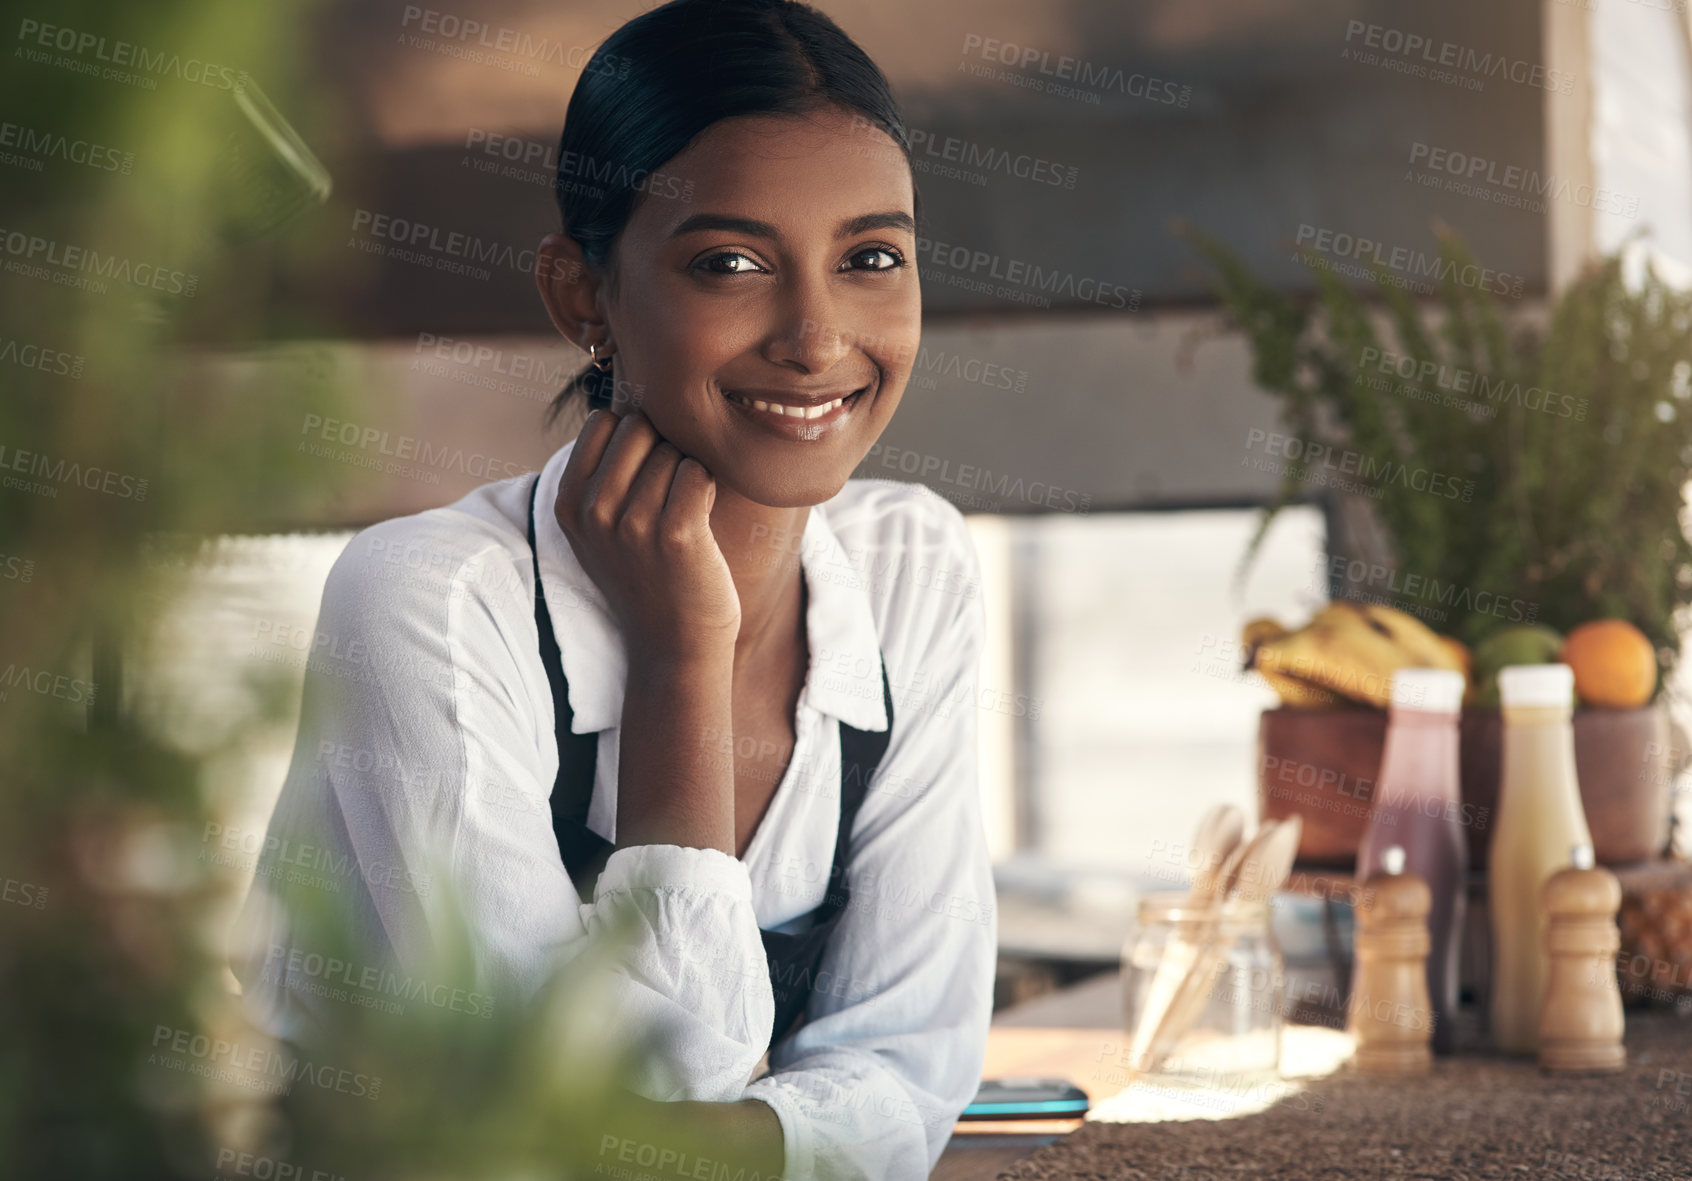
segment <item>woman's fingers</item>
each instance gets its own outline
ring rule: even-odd
[[[636,411],[622,417],[615,427],[595,469],[586,477],[584,502],[581,507],[584,522],[609,531],[618,522],[631,485],[650,451],[660,441],[656,431],[642,412]]]
[[[674,474],[683,457],[678,449],[662,439],[652,448],[630,486],[619,524],[625,532],[641,538],[650,536],[665,506]]]
[[[669,530],[689,530],[696,527],[709,527],[709,512],[715,499],[715,481],[704,466],[691,457],[685,457],[678,463],[664,508],[664,523]]]
[[[710,528],[710,511],[715,499],[715,482],[703,466],[663,439],[643,413],[635,411],[617,421],[608,413],[586,425],[567,463],[556,510],[564,533],[585,570],[606,595],[633,651],[672,654],[690,649],[704,651],[732,641],[739,631],[740,607],[732,576]]]
[[[561,478],[555,503],[555,512],[562,526],[578,520],[586,488],[586,479],[596,470],[619,420],[618,416],[604,410],[595,410],[588,416],[573,445]]]

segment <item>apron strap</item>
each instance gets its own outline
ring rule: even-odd
[[[843,910],[850,896],[845,877],[850,838],[856,816],[867,794],[869,783],[877,771],[889,743],[892,729],[894,707],[884,657],[881,662],[884,703],[888,725],[883,731],[861,730],[843,721],[838,722],[841,757],[841,807],[827,893],[815,912],[819,923],[829,920]]]
[[[549,680],[554,706],[558,772],[549,800],[553,826],[563,863],[584,899],[591,900],[597,877],[615,847],[589,828],[586,824],[596,766],[599,733],[576,734],[571,728],[573,717],[559,649],[542,588],[536,543],[535,506],[540,480],[537,474],[528,520],[528,538],[534,570],[535,616],[542,659]],[[571,791],[571,785],[584,785],[582,790]]]

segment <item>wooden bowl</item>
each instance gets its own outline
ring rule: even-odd
[[[1298,853],[1299,863],[1349,869],[1354,866],[1379,770],[1387,723],[1387,711],[1367,708],[1297,709],[1282,707],[1264,711],[1260,719],[1257,766],[1260,815],[1266,819],[1300,815],[1304,829]],[[1668,841],[1671,779],[1679,753],[1671,750],[1668,712],[1658,705],[1634,709],[1579,709],[1573,716],[1577,776],[1597,861],[1608,866],[1646,860],[1659,855]],[[1460,720],[1460,779],[1471,867],[1484,867],[1499,795],[1502,721],[1497,709],[1465,709]]]

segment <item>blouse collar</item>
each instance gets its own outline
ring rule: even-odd
[[[888,727],[883,697],[880,644],[864,573],[850,558],[827,520],[826,504],[811,507],[800,543],[800,560],[807,592],[806,625],[811,661],[799,702],[859,729],[881,731]],[[552,455],[540,473],[536,526],[541,582],[561,654],[576,734],[620,727],[628,660],[623,640],[602,592],[581,566],[549,506],[553,504],[574,439]]]

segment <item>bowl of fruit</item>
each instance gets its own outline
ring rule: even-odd
[[[1511,625],[1489,635],[1471,652],[1455,638],[1438,634],[1414,616],[1389,606],[1335,600],[1297,630],[1260,617],[1245,624],[1243,662],[1281,698],[1279,706],[1264,711],[1259,724],[1257,770],[1260,812],[1266,818],[1302,817],[1301,863],[1349,869],[1363,834],[1384,744],[1393,673],[1408,667],[1436,667],[1461,672],[1469,683],[1460,723],[1461,817],[1468,836],[1471,867],[1484,867],[1498,803],[1502,729],[1496,674],[1507,665],[1567,662],[1576,674],[1573,725],[1577,773],[1596,858],[1609,866],[1655,858],[1668,842],[1672,782],[1686,758],[1687,742],[1675,735],[1666,709],[1654,702],[1658,685],[1658,658],[1648,639],[1624,619],[1585,622],[1565,635],[1543,625]]]

